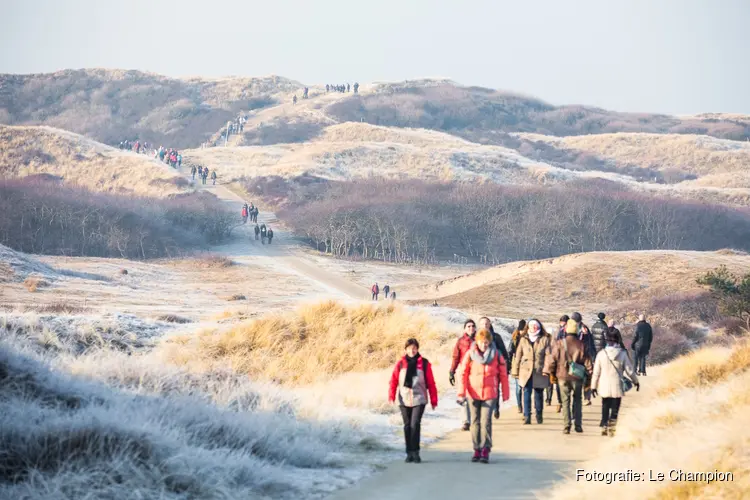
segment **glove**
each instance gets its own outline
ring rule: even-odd
[[[640,389],[640,385],[638,382],[636,385],[635,383],[635,385],[637,393]]]
[[[449,382],[451,386],[454,386],[455,384],[455,372],[449,372]]]
[[[593,397],[597,397],[598,396],[598,392],[597,389],[593,389],[592,391],[592,395]]]

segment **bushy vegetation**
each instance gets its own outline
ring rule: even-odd
[[[731,273],[724,265],[715,270],[708,272],[697,280],[699,284],[706,285],[710,288],[711,292],[719,302],[722,313],[743,322],[747,331],[750,331],[750,272],[740,276]]]
[[[331,105],[327,111],[341,121],[362,121],[378,125],[435,129],[448,131],[477,142],[499,144],[496,132],[531,132],[561,136],[615,132],[638,132],[703,134],[734,140],[744,140],[750,136],[750,127],[742,121],[712,118],[680,118],[664,115],[611,112],[603,109],[581,106],[566,106],[556,107],[537,99],[476,87],[461,87],[449,82],[441,82],[424,85],[407,82],[401,84],[382,86],[378,93],[354,96]]]
[[[186,251],[222,241],[229,235],[235,217],[223,210],[222,206],[214,196],[206,193],[193,193],[166,199],[158,199],[97,193],[78,187],[67,186],[37,180],[17,179],[0,182],[0,243],[16,250],[31,253],[59,255],[133,258],[144,259],[178,255]]]
[[[370,179],[343,182],[272,179],[255,179],[247,188],[284,206],[277,214],[316,248],[339,257],[364,257],[396,262],[433,262],[460,256],[489,263],[500,263],[518,260],[549,258],[567,254],[594,251],[664,249],[715,250],[723,248],[750,249],[750,217],[746,211],[714,205],[660,198],[598,186],[575,184],[560,188],[509,186],[490,184],[477,185]]]

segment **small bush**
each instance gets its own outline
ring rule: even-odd
[[[67,302],[52,302],[54,303],[28,305],[24,307],[24,311],[31,311],[43,314],[69,315],[76,314],[81,314],[89,310],[88,309],[78,305]]]
[[[683,322],[679,322],[673,324],[669,327],[670,329],[686,338],[688,340],[696,344],[701,343],[705,338],[705,332],[703,328]]]
[[[128,270],[123,268],[119,270],[119,274],[124,275],[128,275]]]
[[[745,322],[737,318],[726,317],[718,321],[712,325],[714,329],[728,336],[735,337],[739,337],[747,333],[746,325]]]
[[[227,268],[233,266],[234,262],[229,258],[225,256],[216,254],[205,254],[195,259],[196,265],[201,268],[205,269],[214,268]]]
[[[241,294],[232,294],[234,295],[227,296],[226,295],[225,300],[230,301],[240,301],[245,300],[247,299],[245,295]]]
[[[24,281],[24,285],[29,292],[35,292],[39,290],[37,289],[43,288],[49,286],[49,283],[45,280],[39,277],[35,277],[29,276]]]
[[[190,323],[193,321],[184,317],[173,314],[166,314],[158,316],[158,320],[170,323],[183,324]]]

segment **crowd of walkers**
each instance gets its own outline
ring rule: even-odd
[[[118,145],[119,149],[124,150],[129,150],[139,154],[148,154],[149,150],[149,143],[137,140],[133,141],[127,140],[123,140]]]
[[[154,157],[167,164],[175,168],[180,168],[182,163],[182,156],[180,152],[175,149],[170,148],[166,149],[161,145],[158,150],[155,151]]]
[[[492,417],[499,420],[501,402],[510,400],[510,378],[515,380],[516,404],[524,425],[531,425],[533,405],[536,424],[543,424],[545,404],[551,406],[553,393],[557,395],[557,412],[563,414],[563,434],[583,433],[582,406],[591,404],[591,398],[600,397],[602,404],[600,427],[602,436],[614,436],[622,399],[631,388],[640,389],[639,375],[646,376],[646,361],[653,338],[653,330],[642,314],[639,319],[631,347],[635,355],[635,364],[623,342],[623,337],[613,321],[605,322],[606,314],[601,312],[590,329],[584,322],[580,313],[576,312],[569,316],[562,316],[557,327],[550,333],[538,319],[521,320],[512,335],[508,350],[500,334],[496,333],[489,318],[484,317],[479,320],[479,328],[471,318],[464,323],[462,334],[454,346],[448,382],[457,386],[457,403],[466,409],[462,429],[470,432],[473,449],[472,462],[488,463],[492,444]],[[429,362],[420,355],[418,340],[411,338],[406,341],[404,355],[395,365],[390,379],[389,401],[400,406],[403,421],[407,463],[419,463],[421,421],[426,405],[437,406],[437,389]],[[377,299],[375,283],[373,287],[373,300]]]
[[[216,185],[217,175],[216,170],[210,171],[209,167],[198,166],[192,165],[191,170],[192,180],[194,181],[197,175],[202,184],[205,185],[207,184],[207,179],[210,177],[212,181],[212,185]]]
[[[385,299],[396,300],[396,292],[387,283],[382,290]],[[376,281],[371,288],[372,300],[378,302],[381,291],[379,285]]]
[[[330,92],[335,92],[346,93],[351,91],[353,89],[354,94],[358,93],[359,85],[356,81],[352,87],[349,83],[338,85],[331,85],[327,84],[325,88],[327,93]]]

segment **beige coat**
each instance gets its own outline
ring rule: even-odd
[[[523,335],[520,339],[513,359],[512,368],[512,377],[517,378],[520,386],[525,386],[529,379],[533,377],[533,388],[546,388],[550,386],[550,381],[548,376],[543,375],[546,356],[551,354],[551,336],[548,334],[541,337],[532,345],[527,335]]]
[[[594,365],[591,388],[597,390],[600,397],[605,398],[621,398],[624,396],[618,371],[623,374],[635,384],[639,382],[634,371],[633,365],[626,351],[618,346],[608,346],[597,354]]]

